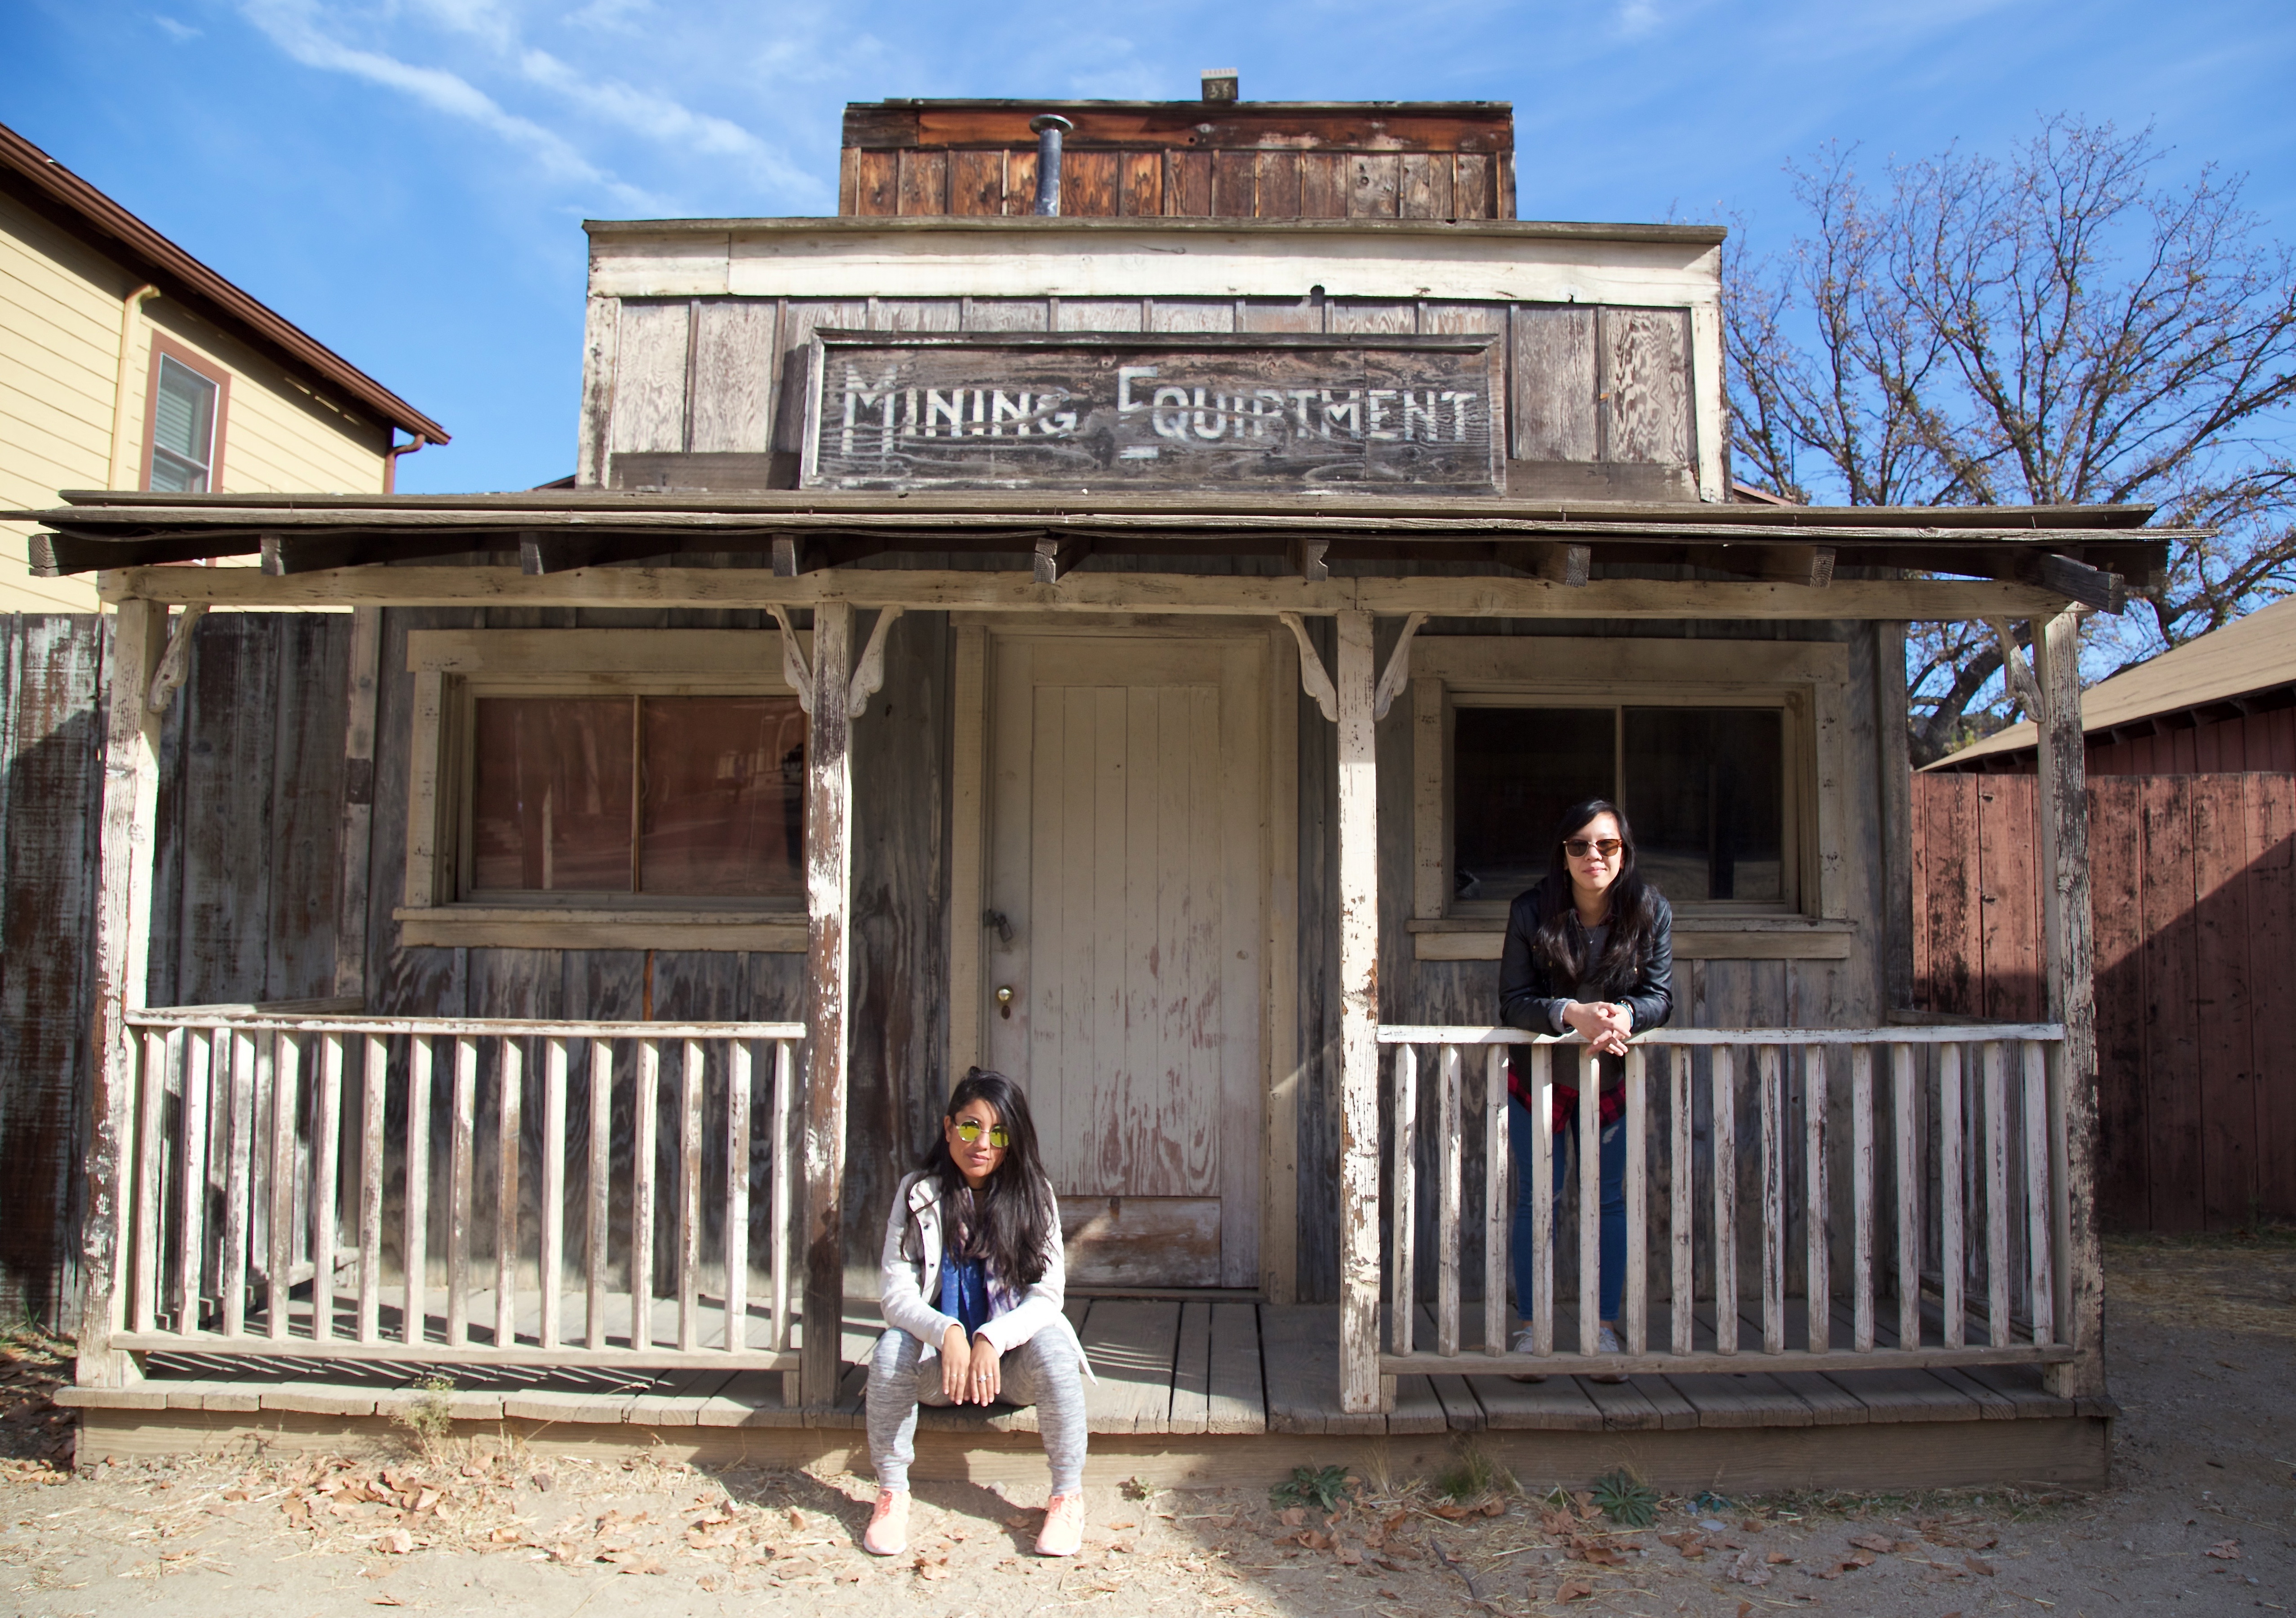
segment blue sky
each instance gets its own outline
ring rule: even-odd
[[[2174,179],[2210,161],[2250,175],[2247,202],[2284,241],[2296,204],[2296,6],[2255,0],[2103,0],[2082,5],[2029,0],[1586,0],[1571,4],[1166,0],[1157,6],[670,4],[670,0],[0,0],[0,118],[448,426],[455,442],[406,461],[401,488],[422,491],[524,488],[571,471],[582,313],[584,218],[832,213],[842,104],[897,95],[1184,97],[1205,66],[1235,66],[1250,99],[1505,99],[1516,104],[1520,211],[1528,218],[1744,221],[1759,249],[1793,223],[1784,166],[1831,139],[1859,144],[1872,160],[1926,155],[1954,141],[1999,152],[2054,111],[2158,128]]]

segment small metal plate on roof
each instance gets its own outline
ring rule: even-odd
[[[1501,494],[1504,486],[1503,357],[1495,336],[1367,336],[1363,334],[898,333],[823,330],[815,334],[801,488],[862,490],[1018,489],[1152,493],[1219,489],[1269,494]]]

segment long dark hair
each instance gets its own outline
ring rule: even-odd
[[[1577,802],[1563,813],[1552,840],[1549,871],[1540,890],[1539,923],[1533,942],[1533,955],[1571,988],[1604,995],[1620,994],[1633,984],[1653,932],[1652,891],[1637,872],[1634,836],[1623,810],[1606,798],[1594,797]],[[1601,958],[1590,961],[1588,936],[1578,915],[1563,843],[1603,813],[1615,817],[1622,846],[1620,871],[1608,889],[1609,931]]]
[[[943,1115],[948,1120],[974,1100],[985,1101],[1010,1138],[1004,1157],[981,1190],[966,1198],[967,1182],[949,1153],[945,1133],[938,1131],[921,1167],[939,1182],[944,1211],[945,1251],[953,1254],[963,1249],[986,1258],[989,1272],[1006,1285],[1023,1289],[1043,1278],[1046,1250],[1059,1217],[1049,1183],[1041,1165],[1037,1136],[1024,1093],[1002,1073],[973,1066],[954,1088]],[[962,1213],[970,1203],[970,1219]]]

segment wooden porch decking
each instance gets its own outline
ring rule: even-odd
[[[1095,1367],[1086,1400],[1095,1456],[1119,1478],[1142,1473],[1177,1481],[1280,1476],[1302,1458],[1344,1460],[1376,1442],[1399,1466],[1439,1458],[1457,1437],[1474,1433],[1523,1477],[1574,1476],[1603,1456],[1633,1460],[1655,1479],[1792,1482],[2102,1481],[2111,1400],[2065,1400],[2046,1392],[2038,1367],[1636,1376],[1619,1385],[1561,1376],[1536,1384],[1470,1374],[1400,1377],[1391,1414],[1347,1414],[1339,1409],[1337,1310],[1240,1302],[1073,1298],[1069,1308]],[[848,1367],[833,1407],[809,1412],[785,1403],[782,1372],[465,1366],[452,1368],[451,1415],[476,1434],[508,1427],[540,1447],[673,1447],[699,1458],[750,1458],[780,1465],[836,1458],[860,1467],[865,1358],[878,1330],[873,1305],[849,1307],[841,1347]],[[201,1448],[246,1437],[318,1448],[380,1436],[425,1392],[409,1385],[420,1367],[409,1363],[176,1355],[152,1355],[146,1381],[126,1389],[63,1389],[59,1400],[82,1411],[82,1459]],[[1035,1409],[927,1409],[921,1413],[920,1462],[971,1475],[1037,1466]]]

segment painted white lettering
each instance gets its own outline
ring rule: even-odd
[[[1341,428],[1345,437],[1358,438],[1363,437],[1363,407],[1362,390],[1351,390],[1342,398],[1335,399],[1332,389],[1321,390],[1322,402],[1321,435],[1326,439],[1332,438],[1334,426]]]
[[[945,392],[929,388],[925,392],[925,423],[922,436],[930,437],[942,436],[938,423],[947,423],[947,436],[963,436],[965,391],[961,389]]]
[[[1185,440],[1187,434],[1186,421],[1188,400],[1187,390],[1176,386],[1165,385],[1156,388],[1152,399],[1152,428],[1159,437]]]
[[[991,395],[989,436],[1004,437],[1004,423],[1015,423],[1014,436],[1026,436],[1030,418],[1030,394],[1022,391],[1016,398],[998,389]]]
[[[1388,412],[1383,401],[1398,398],[1398,390],[1377,389],[1368,390],[1366,397],[1365,438],[1375,440],[1392,441],[1399,436],[1394,431],[1382,428],[1382,423],[1385,419]]]
[[[1118,370],[1118,412],[1121,415],[1149,407],[1132,396],[1132,382],[1137,379],[1152,379],[1158,375],[1159,367],[1152,366],[1119,366]]]
[[[1193,394],[1193,431],[1198,439],[1211,441],[1222,439],[1227,431],[1227,415],[1224,407],[1227,401],[1220,396],[1214,396],[1208,410],[1207,404],[1207,389],[1196,388]],[[1207,426],[1208,415],[1210,424]]]
[[[1421,395],[1406,389],[1402,395],[1402,438],[1406,441],[1437,441],[1439,437],[1439,404],[1437,393],[1430,390],[1424,396],[1424,406],[1420,403]]]
[[[1445,391],[1441,396],[1443,402],[1454,405],[1454,423],[1453,442],[1466,442],[1469,407],[1480,398],[1478,390],[1458,391]]]
[[[877,454],[890,455],[895,429],[894,420],[898,397],[894,388],[898,374],[889,369],[873,387],[860,374],[856,366],[847,364],[840,442],[841,454],[849,457],[856,453],[856,428],[864,425],[870,413],[874,413],[881,445]]]
[[[1288,390],[1285,396],[1292,401],[1295,425],[1300,435],[1304,437],[1313,431],[1309,405],[1316,397],[1317,390],[1305,388]]]

